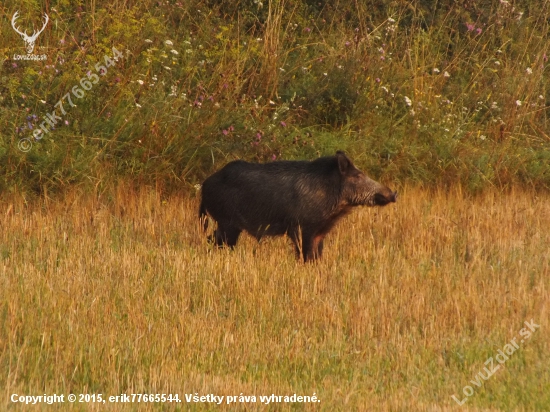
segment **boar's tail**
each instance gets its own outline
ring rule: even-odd
[[[206,231],[208,227],[208,222],[206,208],[203,201],[201,199],[201,203],[199,209],[199,218],[201,221],[203,225],[203,230]]]

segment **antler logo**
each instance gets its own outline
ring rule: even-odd
[[[21,36],[25,43],[28,55],[32,54],[34,49],[36,40],[45,28],[49,20],[48,14],[44,13],[45,20],[42,28],[36,33],[33,29],[33,33],[30,37],[26,32],[22,32],[16,27],[15,23],[19,14],[18,10],[13,16],[11,23],[14,30]]]

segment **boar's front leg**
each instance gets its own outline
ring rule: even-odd
[[[318,240],[317,247],[317,256],[320,258],[322,256],[323,248],[323,238],[321,238]]]
[[[302,229],[292,230],[289,234],[295,249],[296,258],[299,259],[303,256],[304,262],[312,261],[321,257],[323,249],[323,240],[326,234],[315,234],[314,232]]]
[[[322,256],[323,246],[323,241],[324,235],[318,234],[311,234],[305,231],[302,235],[302,250],[304,261],[305,262],[316,260]]]
[[[324,234],[315,234],[315,235],[305,238],[304,236],[303,241],[304,261],[306,262],[311,260],[315,260],[322,257],[323,248],[323,244]]]

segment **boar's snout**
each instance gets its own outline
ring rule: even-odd
[[[374,197],[374,201],[375,205],[380,206],[384,206],[388,204],[389,203],[396,202],[397,198],[397,192],[392,192],[389,188],[385,188],[379,192],[376,193]]]

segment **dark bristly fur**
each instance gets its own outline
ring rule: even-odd
[[[297,257],[303,256],[304,261],[314,260],[322,255],[323,239],[333,226],[355,206],[382,206],[396,201],[397,193],[364,175],[343,152],[338,151],[335,156],[323,157],[313,161],[280,161],[263,164],[255,164],[242,161],[233,161],[206,179],[202,186],[202,198],[198,215],[205,220],[207,213],[218,223],[213,239],[218,246],[227,245],[231,247],[236,245],[240,233],[244,230],[259,240],[264,236],[275,236],[287,234],[294,244]]]

